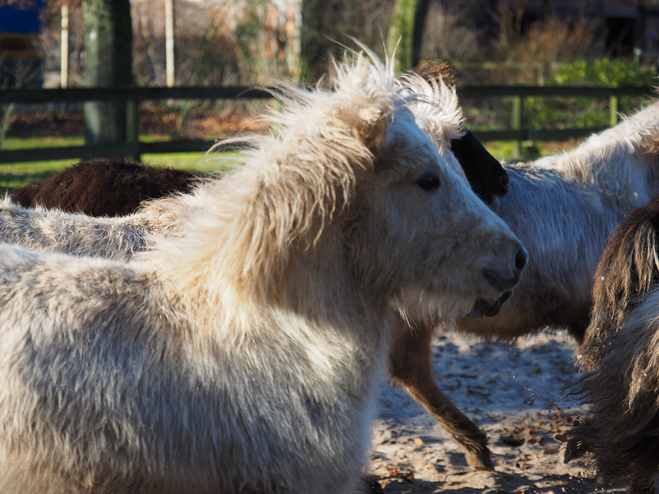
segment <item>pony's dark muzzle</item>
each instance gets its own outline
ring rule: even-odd
[[[509,176],[505,172],[499,176],[498,180],[494,179],[486,187],[477,185],[472,185],[472,188],[479,198],[487,205],[493,205],[495,198],[501,198],[507,195],[509,191]]]
[[[482,275],[485,281],[498,292],[504,292],[512,290],[519,282],[522,273],[528,262],[528,253],[523,246],[519,245],[514,251],[514,254],[507,269],[487,268],[483,268]]]

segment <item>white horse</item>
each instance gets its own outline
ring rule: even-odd
[[[286,88],[284,111],[278,118],[279,136],[256,136],[243,166],[220,181],[204,184],[204,205],[184,211],[174,234],[151,238],[148,249],[129,263],[51,253],[39,254],[8,245],[0,247],[0,442],[0,491],[9,493],[202,492],[243,493],[345,493],[353,490],[365,458],[377,381],[385,360],[391,306],[422,295],[449,319],[469,310],[477,297],[496,298],[519,281],[523,248],[507,226],[479,201],[456,170],[449,151],[438,147],[418,126],[409,107],[434,103],[403,94],[387,66],[361,58],[337,67],[333,90]],[[447,119],[445,143],[460,125]]]
[[[498,316],[478,320],[466,319],[459,322],[458,329],[489,337],[513,338],[547,327],[567,327],[576,340],[581,341],[589,321],[588,313],[592,303],[591,298],[592,278],[608,235],[632,209],[643,205],[659,193],[659,102],[655,102],[612,128],[592,136],[575,150],[564,154],[543,158],[533,162],[505,166],[510,178],[510,191],[507,196],[495,201],[494,210],[516,233],[528,248],[531,260],[524,280]]]
[[[484,304],[484,312],[501,312],[493,317],[468,317],[457,320],[456,329],[486,338],[512,339],[549,327],[566,328],[581,342],[588,324],[594,272],[608,235],[630,210],[646,203],[659,192],[659,103],[654,103],[614,127],[592,136],[575,150],[528,163],[504,164],[510,180],[508,195],[494,200],[493,209],[519,237],[529,252],[529,264],[512,297],[501,307],[502,299]],[[487,469],[492,467],[486,435],[450,401],[432,379],[430,344],[435,325],[430,320],[398,321],[391,350],[390,369],[393,381],[404,389],[428,410],[466,451],[470,466]],[[416,329],[409,333],[408,325]]]

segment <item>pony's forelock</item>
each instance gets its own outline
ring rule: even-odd
[[[397,81],[403,94],[415,97],[409,104],[417,123],[422,130],[427,133],[437,145],[441,154],[449,148],[449,141],[462,137],[465,133],[464,119],[461,107],[459,105],[455,88],[444,83],[441,78],[428,80],[413,72],[408,72],[400,77]]]

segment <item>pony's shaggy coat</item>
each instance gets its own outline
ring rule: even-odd
[[[493,208],[513,229],[529,249],[531,262],[515,294],[496,317],[460,319],[458,328],[488,338],[513,338],[550,326],[567,327],[580,341],[590,318],[592,277],[604,242],[610,232],[632,208],[642,205],[659,192],[659,103],[654,103],[616,126],[590,138],[574,151],[528,163],[505,165],[510,177],[509,196],[494,201]],[[148,208],[165,207],[173,218],[153,229],[163,233],[165,224],[175,231],[179,210],[199,207],[203,202],[203,189],[193,194],[165,201],[150,202],[140,213],[123,219],[109,232],[116,233],[104,247],[104,227],[96,225],[92,218],[69,215],[52,216],[46,211],[26,211],[6,203],[0,206],[0,235],[6,241],[37,249],[84,253],[123,259],[131,256],[136,244],[143,249],[144,241],[134,237],[133,224],[147,223],[158,218],[158,214],[149,214]],[[393,382],[404,389],[436,419],[466,451],[469,464],[476,468],[491,469],[492,464],[485,434],[449,400],[433,380],[430,362],[430,343],[434,325],[425,311],[422,318],[398,321],[391,346],[389,369]],[[447,121],[444,114],[429,106],[417,106],[412,110],[419,113],[424,128],[442,149],[446,148],[441,121]],[[412,77],[402,89],[408,93],[422,94],[433,100],[442,100],[441,107],[454,109],[451,91],[444,91],[427,84]],[[15,217],[27,216],[23,225],[17,225]],[[454,122],[453,110],[449,110],[449,120]],[[127,243],[122,237],[134,239]],[[434,118],[442,120],[433,125]]]
[[[38,206],[34,208],[25,208],[15,205],[7,197],[0,205],[0,240],[5,243],[17,245],[35,252],[60,252],[82,257],[99,257],[122,261],[130,261],[136,253],[146,249],[149,235],[174,233],[180,213],[178,207],[174,213],[167,207],[169,203],[165,200],[151,201],[137,213],[123,217],[109,218],[105,217],[93,218],[83,214],[68,213],[57,210],[49,210]]]
[[[224,179],[202,184],[204,204],[184,211],[174,234],[151,237],[149,247],[129,263],[56,254],[38,254],[12,246],[0,246],[0,380],[0,491],[11,493],[201,492],[244,493],[348,493],[354,488],[366,451],[377,380],[384,361],[392,306],[421,295],[447,318],[468,312],[477,297],[496,297],[519,281],[521,246],[511,230],[471,193],[446,145],[461,128],[458,109],[444,108],[443,137],[432,142],[418,127],[410,107],[435,103],[403,94],[388,68],[360,57],[355,63],[338,66],[334,90],[285,89],[278,137],[256,136],[244,165]]]
[[[568,441],[569,456],[578,457],[585,451],[591,452],[598,472],[604,480],[627,479],[630,493],[643,494],[654,492],[655,480],[659,472],[659,339],[659,197],[646,206],[635,210],[614,230],[604,252],[595,275],[593,315],[591,323],[587,330],[580,363],[587,373],[571,387],[571,392],[580,395],[586,403],[591,404],[592,415],[569,430],[559,439]]]
[[[201,187],[193,194],[145,203],[138,213],[111,221],[103,219],[91,220],[85,216],[46,211],[42,209],[26,210],[6,202],[0,205],[0,239],[37,251],[64,252],[80,256],[94,256],[126,261],[147,247],[147,236],[176,235],[179,220],[205,204],[206,187]],[[507,193],[508,176],[504,169],[462,125],[455,101],[455,95],[443,82],[451,76],[446,67],[425,66],[415,69],[416,73],[404,75],[398,82],[402,92],[438,102],[437,105],[415,104],[411,108],[424,129],[430,134],[444,152],[448,146],[458,159],[473,191],[488,204]],[[99,211],[108,216],[114,216],[116,212],[107,206],[115,203],[118,212],[125,212],[125,205],[119,205],[110,192],[116,189],[115,177],[120,177],[126,187],[118,196],[125,199],[126,194],[135,195],[146,188],[151,192],[165,189],[159,185],[161,176],[154,173],[146,174],[134,164],[103,160],[79,165],[54,176],[42,187],[31,185],[35,192],[42,188],[49,193],[47,200],[40,194],[41,202],[44,206],[84,212],[93,215]],[[434,381],[428,359],[418,355],[418,349],[413,348],[411,356],[418,373],[413,386],[404,386],[413,398],[425,406],[439,390]],[[487,438],[445,396],[441,395],[446,403],[437,413],[444,417],[453,417],[485,442]],[[395,359],[392,352],[389,369],[394,384],[400,384],[397,376],[406,371],[400,368],[400,359]],[[491,463],[485,464],[476,457],[468,455],[469,463],[478,468],[491,468]],[[66,187],[58,192],[56,184],[88,182],[87,187]],[[137,174],[135,184],[128,183],[131,170]],[[451,429],[452,421],[440,421]],[[149,185],[150,178],[156,180],[154,186]],[[99,204],[94,204],[93,197],[98,197]],[[445,130],[448,121],[451,127]]]

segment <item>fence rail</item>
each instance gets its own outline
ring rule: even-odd
[[[622,86],[618,87],[490,86],[467,86],[458,89],[458,97],[463,98],[492,98],[513,97],[512,130],[500,131],[475,131],[476,137],[483,141],[522,141],[531,138],[537,141],[557,141],[586,136],[603,128],[579,128],[555,130],[530,130],[522,128],[523,97],[544,96],[610,98],[611,126],[617,122],[617,101],[620,96],[654,96],[656,91],[651,87]],[[274,99],[277,95],[269,90],[244,87],[173,87],[169,88],[143,87],[120,87],[112,88],[28,89],[0,90],[0,104],[19,103],[79,102],[92,101],[113,101],[133,105],[142,101],[177,99],[211,100],[228,99]],[[210,140],[184,140],[150,143],[140,142],[137,134],[126,141],[109,144],[8,150],[0,150],[0,164],[61,159],[83,159],[112,156],[137,156],[148,153],[207,151],[215,142]],[[129,128],[137,129],[137,123],[133,121]],[[137,119],[137,112],[127,112]]]

